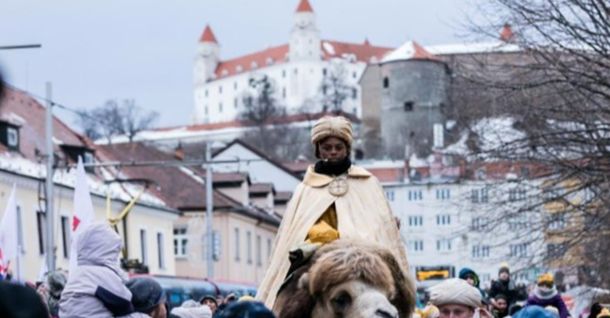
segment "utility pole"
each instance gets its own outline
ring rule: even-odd
[[[207,251],[206,255],[207,279],[213,279],[214,272],[214,268],[213,251],[214,247],[213,224],[213,188],[212,173],[211,150],[211,141],[206,141],[206,151],[205,155],[206,161],[206,177],[205,181],[206,189],[206,229]]]
[[[46,164],[46,180],[45,203],[46,229],[46,242],[45,246],[46,252],[46,259],[48,271],[55,271],[55,265],[54,232],[53,195],[53,166],[54,162],[53,141],[53,118],[52,109],[53,105],[52,100],[52,86],[50,82],[46,82],[46,114],[45,118],[46,132],[46,155],[47,159]]]

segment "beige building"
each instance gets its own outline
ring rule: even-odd
[[[21,248],[19,262],[13,261],[12,269],[21,279],[35,281],[43,268],[45,257],[46,223],[44,186],[46,171],[42,155],[44,151],[44,122],[45,108],[27,94],[14,90],[10,90],[0,105],[0,216],[3,215],[13,184],[16,188],[16,202],[18,206],[18,221],[16,225]],[[117,224],[117,229],[124,241],[123,259],[138,259],[148,266],[150,272],[154,274],[174,275],[176,271],[173,249],[173,223],[178,217],[178,210],[169,207],[154,191],[145,191],[126,218]],[[55,185],[53,194],[55,258],[57,268],[67,269],[70,255],[70,238],[73,210],[73,189],[75,178],[75,169],[58,168],[54,174]],[[142,188],[134,183],[104,183],[109,180],[116,179],[118,175],[109,169],[87,168],[96,221],[106,221],[106,194],[111,198],[111,214],[118,214]],[[89,140],[73,131],[66,125],[55,118],[53,122],[53,138],[56,163],[60,167],[75,163],[79,155],[87,162],[92,162],[97,156],[97,149]]]
[[[282,213],[288,197],[274,198],[275,190],[271,184],[252,184],[248,174],[243,172],[219,172],[213,174],[213,206],[214,266],[212,279],[217,282],[233,282],[256,286],[261,280],[267,265],[276,232],[281,218],[275,207],[276,201],[281,205],[277,208]],[[177,276],[206,278],[207,274],[206,260],[207,250],[205,219],[206,205],[205,172],[195,167],[179,167],[167,165],[163,167],[127,167],[122,169],[122,173],[130,178],[149,179],[154,185],[153,190],[171,207],[181,211],[181,217],[174,223],[174,250]],[[179,158],[142,143],[120,144],[98,146],[100,157],[112,157],[122,161],[139,160],[143,159],[164,162],[179,160]]]

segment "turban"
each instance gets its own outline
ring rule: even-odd
[[[463,305],[474,309],[481,306],[481,294],[478,289],[470,285],[464,280],[454,278],[452,279],[448,279],[430,288],[430,302],[436,306],[451,304]]]
[[[311,142],[315,145],[322,140],[328,137],[336,137],[346,142],[347,146],[351,146],[352,142],[352,127],[350,122],[345,118],[341,116],[333,117],[327,116],[318,120],[312,129],[311,134]]]

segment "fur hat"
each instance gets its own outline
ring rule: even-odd
[[[462,305],[473,308],[479,308],[482,304],[482,299],[480,291],[463,280],[456,278],[448,279],[430,288],[430,299],[431,303],[438,307],[449,304],[453,304]]]
[[[353,140],[352,133],[352,126],[350,122],[345,118],[341,116],[332,117],[330,116],[325,116],[317,121],[312,129],[311,134],[311,143],[315,145],[322,140],[328,137],[336,137],[346,142],[347,146],[350,148]]]
[[[152,278],[146,277],[137,277],[129,280],[126,285],[132,294],[132,303],[136,311],[142,313],[150,313],[158,305],[165,302],[165,294],[160,284]]]
[[[538,277],[537,284],[549,283],[552,284],[554,283],[554,279],[552,274],[548,273],[543,273],[545,274],[542,274]]]

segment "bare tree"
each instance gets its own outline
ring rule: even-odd
[[[347,83],[347,71],[342,61],[336,61],[331,63],[329,67],[324,75],[320,89],[322,105],[322,111],[340,112],[343,111],[343,106],[345,101],[354,94],[356,87],[352,86]]]
[[[88,110],[81,111],[78,116],[79,124],[83,130],[85,135],[92,139],[106,138],[109,144],[114,136],[123,134],[127,136],[130,142],[132,142],[137,133],[143,130],[150,128],[158,117],[158,113],[145,111],[136,105],[134,100],[124,100],[122,106],[115,100],[107,100],[104,105]]]
[[[474,151],[472,160],[503,161],[515,165],[524,164],[534,167],[531,178],[521,178],[513,183],[528,194],[520,205],[507,205],[512,190],[504,185],[496,186],[499,198],[490,209],[490,222],[499,226],[512,218],[525,218],[529,224],[520,231],[514,231],[511,239],[518,238],[523,232],[536,233],[544,245],[536,250],[536,256],[531,258],[542,268],[574,268],[581,282],[610,288],[610,274],[607,270],[610,256],[600,247],[607,243],[610,224],[610,97],[610,3],[599,0],[495,0],[483,8],[486,17],[498,19],[491,23],[496,31],[506,21],[510,21],[515,34],[510,43],[519,46],[519,52],[507,59],[488,61],[476,70],[470,69],[453,69],[469,90],[460,90],[461,97],[476,103],[487,101],[486,105],[470,113],[463,107],[455,107],[457,112],[464,111],[462,123],[469,125],[486,116],[499,116],[513,119],[512,128],[523,133],[511,138],[501,139],[494,147],[482,148],[477,138],[469,138],[469,144]],[[471,132],[471,136],[480,137],[495,133],[491,128],[478,134]],[[490,29],[488,25],[479,25],[477,31]]]

